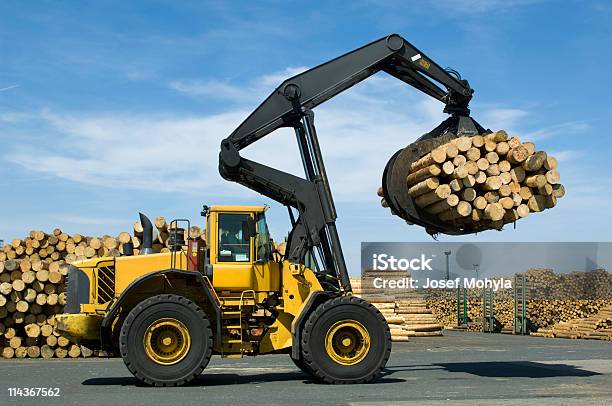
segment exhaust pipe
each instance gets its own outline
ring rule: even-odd
[[[153,253],[152,243],[153,233],[153,227],[151,222],[147,216],[142,213],[139,213],[140,221],[143,228],[142,247],[140,251],[140,255],[145,255]]]

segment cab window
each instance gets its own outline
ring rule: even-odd
[[[269,233],[265,217],[263,213],[258,216],[257,221],[257,235],[256,239],[257,255],[257,260],[260,261],[265,262],[271,259],[271,242]]]
[[[250,237],[243,235],[243,223],[251,216],[248,214],[236,214],[238,213],[224,214],[220,213],[218,216],[219,239],[218,244],[219,249],[218,254],[218,262],[250,262]]]

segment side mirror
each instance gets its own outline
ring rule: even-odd
[[[248,236],[249,238],[254,237],[257,235],[256,227],[256,223],[254,219],[249,217],[247,220],[242,223],[242,232],[243,236]]]

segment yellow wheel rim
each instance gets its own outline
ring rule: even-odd
[[[343,320],[337,322],[330,327],[325,338],[325,346],[328,356],[337,363],[343,365],[354,365],[362,361],[367,355],[370,349],[371,343],[369,334],[366,328],[360,322],[353,320]]]
[[[144,336],[144,348],[148,357],[155,362],[162,365],[170,365],[175,364],[182,360],[188,353],[191,344],[189,331],[185,325],[179,320],[172,318],[162,318],[152,323],[147,329]]]

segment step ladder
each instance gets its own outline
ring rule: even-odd
[[[527,287],[528,280],[526,274],[516,274],[514,281],[514,334],[524,335],[528,334],[527,329],[526,307],[528,290]]]
[[[239,346],[240,350],[240,354],[224,354],[222,346],[222,358],[242,358],[245,352],[244,341],[244,329],[249,327],[245,325],[243,319],[250,314],[249,307],[255,306],[256,302],[256,294],[254,290],[244,290],[239,297],[234,296],[220,297],[221,303],[221,315],[222,335],[228,336],[237,331],[238,337],[225,340],[226,343]]]
[[[483,333],[494,333],[495,331],[494,303],[494,292],[492,287],[488,289],[483,287],[483,297],[482,304],[483,302],[482,315],[482,329]]]
[[[467,288],[458,285],[457,290],[457,302],[456,300],[457,308],[457,325],[460,326],[467,325],[468,321],[467,308]]]

